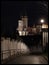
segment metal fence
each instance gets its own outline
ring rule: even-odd
[[[24,49],[21,50],[21,49],[16,50],[18,49],[12,49],[10,50],[5,50],[1,51],[1,61],[2,61],[6,59],[11,58],[11,57],[17,55],[15,56],[19,55],[23,55],[28,53],[23,52],[26,50]]]

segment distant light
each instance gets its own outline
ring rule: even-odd
[[[39,22],[44,23],[44,19],[40,19],[42,20]]]
[[[25,31],[23,31],[23,36],[25,36]]]
[[[47,24],[43,24],[42,27],[43,28],[48,28],[48,25]]]
[[[27,32],[23,31],[19,31],[19,36],[25,36],[26,34],[25,33]]]
[[[22,31],[19,31],[19,35],[22,36]]]

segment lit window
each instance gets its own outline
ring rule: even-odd
[[[23,31],[23,35],[25,36],[25,31]]]
[[[19,31],[19,35],[22,36],[22,31]]]
[[[43,23],[42,28],[48,28],[48,25],[44,24]]]

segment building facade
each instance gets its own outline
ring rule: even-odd
[[[18,30],[20,36],[28,35],[27,26],[28,28],[28,17],[26,16],[21,16],[21,20],[18,20],[18,26],[17,30]]]

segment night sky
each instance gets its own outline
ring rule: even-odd
[[[29,22],[28,25],[31,26],[36,23],[38,23],[38,22],[40,18],[44,18],[47,23],[48,21],[48,2],[44,1],[40,2],[42,1],[2,1],[1,4],[1,34],[5,34],[10,35],[16,32],[16,29],[18,25],[18,19],[20,19],[20,16],[26,14],[28,17],[29,18],[28,21]]]

